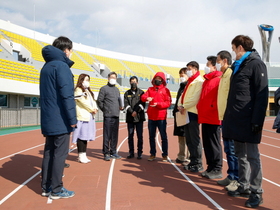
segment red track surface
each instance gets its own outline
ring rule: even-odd
[[[88,164],[82,164],[77,162],[76,150],[70,153],[67,161],[71,166],[63,171],[65,175],[63,179],[64,185],[67,189],[75,191],[76,195],[72,198],[67,199],[53,200],[50,204],[48,199],[40,196],[41,192],[39,171],[41,166],[44,139],[39,130],[30,131],[0,136],[0,162],[1,166],[0,171],[0,209],[90,209],[169,209],[247,209],[243,206],[247,198],[235,198],[229,197],[223,187],[217,185],[215,180],[210,180],[203,178],[197,173],[188,172],[179,164],[161,162],[161,152],[158,146],[157,151],[157,160],[152,162],[147,161],[149,153],[147,122],[144,126],[144,151],[142,160],[132,159],[124,159],[107,162],[103,160],[102,149],[102,123],[97,123],[97,140],[88,144],[88,155],[92,162]],[[279,176],[280,166],[280,135],[271,129],[274,118],[266,118],[262,141],[260,147],[263,169],[264,202],[258,209],[279,209],[278,201],[280,194],[280,180]],[[177,137],[173,137],[173,119],[169,119],[168,124],[169,156],[173,163],[177,156],[178,148]],[[126,124],[121,122],[119,136],[119,154],[125,158],[128,154],[127,135]],[[224,160],[223,173],[226,177],[227,164]],[[23,185],[22,184],[36,173],[39,174]],[[112,173],[110,178],[110,167]]]

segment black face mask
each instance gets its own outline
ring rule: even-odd
[[[162,83],[162,81],[158,80],[154,80],[154,84],[157,86],[161,85]]]
[[[131,83],[130,86],[131,84],[131,89],[136,89],[137,88],[137,84],[135,83]]]

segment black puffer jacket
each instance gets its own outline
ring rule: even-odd
[[[265,63],[260,59],[259,55],[254,49],[249,56],[242,62],[239,69],[235,74],[233,73],[231,77],[230,86],[227,105],[223,121],[223,137],[226,138],[231,139],[242,142],[255,143],[260,143],[261,139],[262,132],[254,133],[252,130],[252,124],[263,126],[267,106],[268,102],[268,86],[267,69]],[[234,63],[232,68],[234,70]]]
[[[276,132],[279,133],[280,133],[280,109],[277,115],[273,125],[273,129],[277,129]],[[276,106],[280,106],[278,102],[280,99],[280,87],[276,90],[275,94],[274,99]]]

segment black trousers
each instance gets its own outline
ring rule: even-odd
[[[137,140],[137,152],[138,156],[142,155],[143,151],[143,121],[135,123],[127,123],[128,135],[128,139],[129,153],[134,155],[134,131],[136,128]]]
[[[109,154],[116,154],[117,150],[116,148],[118,143],[118,139],[119,121],[119,117],[104,117],[103,124],[103,153],[104,155]]]
[[[220,125],[202,124],[202,136],[204,151],[206,159],[207,167],[207,171],[209,172],[213,170],[222,170],[222,160],[223,162],[222,155],[221,139],[220,132]]]
[[[186,143],[190,153],[190,161],[189,165],[202,165],[202,147],[199,134],[199,126],[198,121],[194,120],[190,120],[190,122],[186,125],[184,126],[185,130]]]
[[[42,165],[42,180],[41,185],[43,189],[47,190],[51,188],[54,193],[60,192],[63,185],[62,178],[64,169],[65,161],[68,155],[70,134],[62,134],[60,135],[50,136],[46,136]]]
[[[78,153],[82,153],[86,152],[87,146],[87,140],[83,140],[79,139],[77,141],[77,145]]]

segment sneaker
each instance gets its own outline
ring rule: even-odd
[[[255,208],[262,204],[263,202],[262,194],[251,193],[248,200],[245,202],[245,206],[251,208]]]
[[[198,164],[198,165],[189,166],[188,169],[190,172],[198,172],[203,171],[203,169],[202,165]]]
[[[129,154],[127,157],[127,159],[129,159],[134,158],[134,154]]]
[[[109,154],[105,154],[104,157],[105,162],[106,161],[110,161],[111,158]]]
[[[226,190],[229,191],[233,191],[237,190],[237,189],[240,185],[237,180],[232,180],[230,184],[225,187]]]
[[[49,197],[49,196],[51,193],[51,189],[50,188],[47,190],[46,190],[42,188],[42,192],[41,196],[45,197]]]
[[[69,191],[63,187],[62,187],[61,191],[57,193],[51,193],[50,198],[54,200],[62,198],[69,198],[74,196],[75,195],[74,191]]]
[[[148,161],[152,161],[156,159],[157,158],[153,155],[149,155],[151,156],[148,158]]]
[[[114,154],[110,156],[112,157],[110,158],[115,159],[121,159],[122,157],[117,154]]]
[[[222,172],[218,170],[213,170],[211,171],[206,173],[205,177],[209,179],[218,179],[222,178]]]
[[[228,191],[228,195],[232,197],[244,197],[249,198],[251,191],[248,189],[244,189],[240,186],[236,189],[238,190],[232,191]]]
[[[142,155],[138,155],[137,158],[138,160],[142,159]]]
[[[227,186],[234,180],[230,180],[227,176],[226,178],[222,180],[218,180],[217,183],[218,184],[223,186]]]
[[[162,160],[163,162],[167,162],[168,161],[167,156],[163,156]]]
[[[208,172],[206,171],[208,170],[206,170],[202,172],[201,175],[203,177],[205,177]]]
[[[64,168],[69,168],[70,166],[70,164],[65,163]]]
[[[182,161],[177,158],[176,158],[175,162],[178,163],[184,163],[186,161]]]

